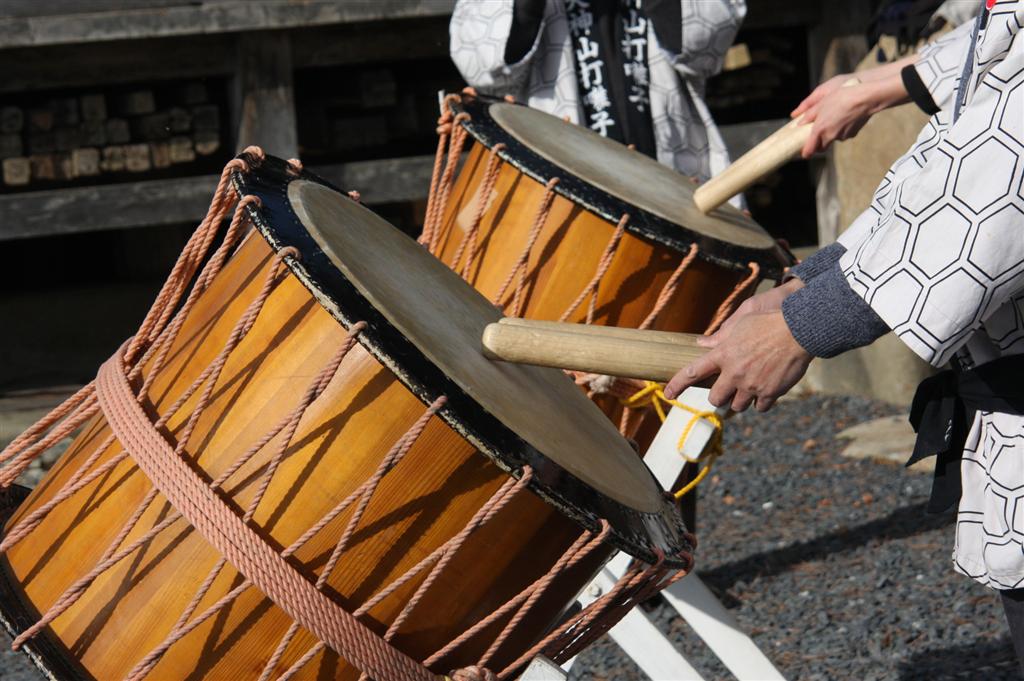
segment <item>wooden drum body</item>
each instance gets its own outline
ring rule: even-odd
[[[438,165],[423,237],[431,251],[511,316],[699,333],[717,325],[763,278],[778,279],[791,259],[759,225],[729,205],[706,217],[692,206],[693,185],[685,177],[647,157],[580,127],[527,107],[470,95],[447,97],[439,161],[447,144],[448,167]],[[603,409],[615,420],[623,410],[617,400],[602,400]],[[467,141],[471,141],[464,166],[457,174],[452,166]],[[636,436],[637,423],[623,426],[625,434]]]
[[[474,663],[512,671],[590,577],[578,564],[605,541],[648,561],[645,588],[688,563],[690,546],[677,515],[625,442],[559,372],[488,363],[467,340],[500,315],[446,269],[384,222],[307,173],[301,176],[277,159],[250,156],[232,175],[242,200],[221,249],[200,272],[191,296],[182,285],[155,307],[134,344],[126,344],[62,415],[41,429],[84,426],[69,451],[6,522],[2,561],[3,620],[44,667],[61,678],[241,679],[276,678],[357,679],[361,668],[375,678],[424,678],[363,665],[364,653],[316,633],[324,617],[298,623],[290,603],[209,538],[225,525],[204,529],[188,513],[228,512],[293,571],[288,576],[335,608],[349,612],[414,666],[422,663],[436,674]],[[206,511],[189,511],[169,490],[189,480],[152,478],[131,432],[110,411],[120,370],[145,416],[212,497]],[[212,242],[220,220],[207,220],[183,256],[186,271],[198,269],[204,254],[192,245]],[[7,451],[6,489],[36,447],[29,437]],[[257,553],[236,538],[225,540],[243,554]],[[259,229],[243,235],[247,219]]]

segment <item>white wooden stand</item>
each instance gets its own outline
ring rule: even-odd
[[[662,592],[668,603],[673,606],[729,670],[741,681],[771,681],[785,679],[782,675],[741,629],[733,617],[694,573],[690,574]],[[696,670],[679,652],[643,611],[633,608],[608,634],[651,679],[694,680],[702,678]],[[666,489],[676,481],[685,462],[683,455],[695,459],[708,444],[714,432],[714,426],[704,418],[694,424],[680,453],[677,444],[692,415],[684,409],[672,408],[643,460]],[[604,568],[579,597],[580,603],[585,606],[613,587],[629,565],[630,557],[619,552]],[[680,401],[700,411],[715,411],[714,407],[707,401],[708,389],[690,388],[680,397]],[[546,666],[545,676],[533,676],[529,678],[557,681],[566,677]],[[575,657],[563,666],[566,673],[574,661]]]

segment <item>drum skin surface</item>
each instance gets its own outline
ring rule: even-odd
[[[305,412],[250,524],[272,546],[287,547],[372,475],[387,454],[425,410],[423,396],[359,344],[348,353],[324,392]],[[456,534],[509,477],[444,419],[434,416],[399,464],[384,477],[324,591],[350,611]],[[229,356],[184,455],[205,478],[215,479],[294,408],[309,384],[340,347],[348,332],[309,290],[310,280],[288,275],[271,292],[253,327]],[[37,649],[57,658],[51,668],[68,668],[70,678],[121,679],[166,637],[221,555],[181,518],[133,554],[96,578],[75,603],[43,630]],[[534,494],[522,493],[465,541],[393,638],[392,644],[417,660],[425,658],[548,571],[580,533],[580,524]],[[128,458],[53,509],[32,532],[0,558],[4,581],[14,602],[4,604],[35,618],[92,568],[153,486]],[[192,308],[143,406],[153,414],[162,414],[215,358],[272,267],[277,235],[252,231]],[[230,605],[170,646],[148,679],[256,679],[292,620],[259,591],[249,587]],[[53,498],[111,432],[99,415],[89,422],[62,458],[5,525],[5,532]],[[510,662],[557,618],[589,576],[589,565],[564,573],[523,624],[493,656],[496,667]],[[292,556],[291,564],[315,582],[352,513],[344,512]],[[253,497],[274,440],[224,483],[222,496],[242,514]],[[422,574],[395,590],[361,619],[381,635],[422,581]],[[294,677],[303,679],[358,679],[359,672],[327,648]],[[242,583],[243,577],[227,564],[195,611],[200,613]],[[301,627],[269,678],[279,676],[318,642]],[[560,434],[533,434],[537,447],[554,447],[571,467],[574,425],[567,425]],[[160,495],[144,512],[125,544],[165,519],[172,509]],[[483,635],[444,660],[442,671],[475,662],[493,638]],[[198,398],[194,395],[163,429],[171,439],[182,432]],[[618,438],[609,470],[622,473],[628,449]],[[623,473],[634,489],[619,496],[642,498],[643,476]],[[116,441],[94,460],[94,468],[121,453]],[[564,385],[583,407],[569,412],[586,414],[589,406],[567,380]],[[599,418],[587,446],[612,429]],[[330,231],[316,218],[324,245],[343,245],[326,236]],[[322,200],[329,190],[308,183],[306,191]],[[267,209],[275,200],[269,189],[262,196]],[[531,385],[549,388],[550,375]],[[544,474],[553,485],[565,478]],[[473,370],[464,387],[472,393]],[[275,185],[279,198],[289,192]]]
[[[769,251],[775,247],[775,241],[750,218],[731,206],[725,205],[709,217],[698,210],[693,201],[694,185],[683,175],[650,157],[633,151],[584,127],[567,123],[555,117],[527,107],[501,102],[489,105],[489,113],[498,124],[529,149],[595,187],[677,225],[682,225],[716,239],[738,246]]]
[[[297,180],[289,185],[289,195],[301,221],[328,256],[403,335],[425,351],[429,358],[476,401],[539,451],[590,486],[640,511],[655,513],[662,507],[662,493],[646,467],[638,464],[636,453],[592,403],[580,398],[578,389],[559,371],[492,361],[482,355],[481,340],[485,326],[502,318],[500,312],[447,267],[372,214],[321,185]]]

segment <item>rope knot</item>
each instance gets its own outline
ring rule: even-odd
[[[676,499],[680,499],[697,486],[709,473],[713,464],[723,452],[722,445],[724,423],[722,417],[715,411],[705,411],[697,409],[677,400],[671,400],[665,397],[662,384],[646,380],[644,387],[628,397],[619,399],[625,408],[634,409],[653,406],[661,422],[665,421],[667,417],[666,405],[684,410],[691,415],[678,440],[677,449],[681,456],[689,463],[706,462],[694,479],[673,494]],[[695,425],[702,420],[707,421],[714,429],[708,444],[700,454],[694,458],[688,456],[683,453],[684,446]]]
[[[450,677],[452,681],[498,681],[497,675],[487,668],[476,665],[472,665],[467,667],[455,670],[451,672]]]
[[[612,392],[616,382],[616,377],[605,375],[591,375],[592,376],[587,384],[591,391],[598,394],[603,394]]]
[[[260,197],[256,195],[245,195],[237,202],[236,211],[244,208],[251,204],[255,204],[256,207],[262,207],[262,201]]]

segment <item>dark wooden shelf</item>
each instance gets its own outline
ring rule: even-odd
[[[5,216],[0,232],[0,241],[82,232],[198,222],[205,215],[218,177],[209,176],[144,181],[19,193],[0,196],[0,214]],[[364,202],[371,205],[424,199],[427,195],[433,163],[433,155],[312,167],[313,171],[340,187],[359,191]]]
[[[0,196],[0,214],[5,216],[0,230],[0,241],[82,232],[196,222],[204,216],[217,180],[215,175],[143,181],[18,193]],[[358,190],[364,203],[370,205],[426,199],[433,165],[433,155],[425,155],[311,167],[313,171],[341,188]],[[721,127],[722,133],[733,157],[737,157],[784,124],[786,120],[770,120]]]

